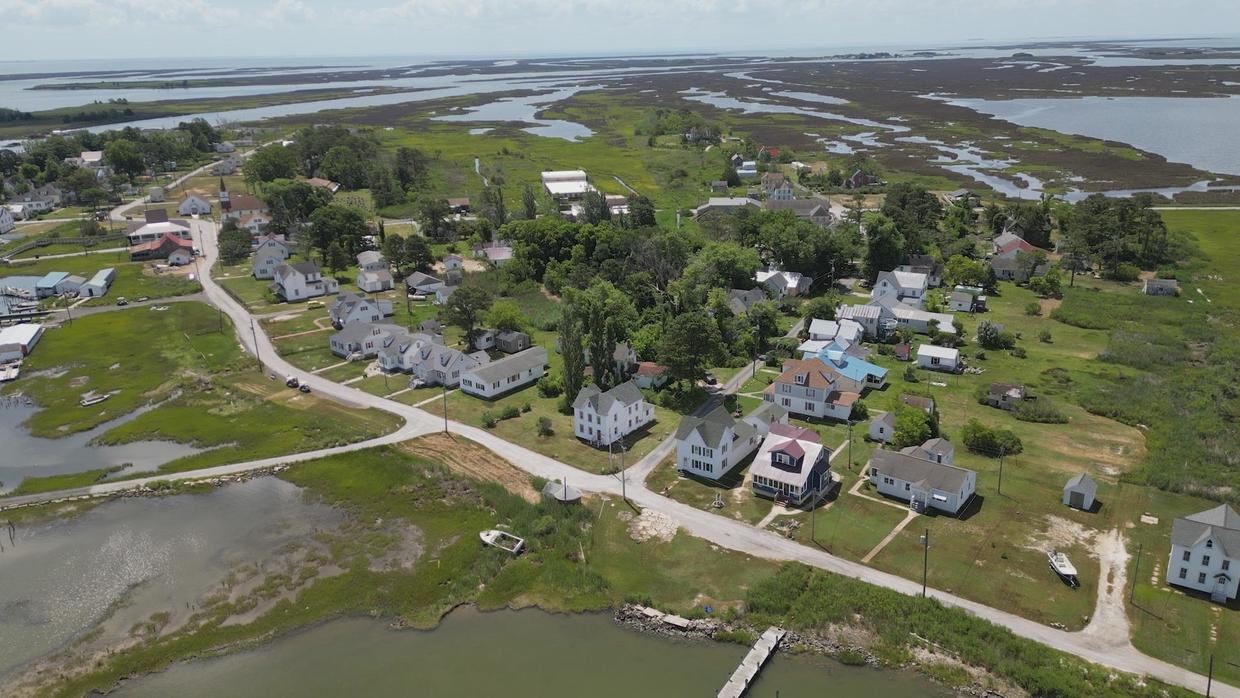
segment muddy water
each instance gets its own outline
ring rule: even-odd
[[[11,490],[27,477],[66,474],[130,464],[122,473],[154,470],[164,463],[200,452],[193,446],[164,441],[142,441],[112,446],[88,446],[90,440],[110,429],[133,419],[152,408],[148,406],[90,430],[56,439],[47,439],[34,436],[21,424],[35,412],[37,408],[23,405],[0,407],[0,442],[3,446],[3,452],[0,456],[0,492]]]
[[[236,565],[263,560],[286,544],[339,521],[342,515],[328,506],[306,503],[297,487],[275,478],[261,478],[196,495],[121,499],[98,506],[76,518],[18,526],[15,546],[3,535],[4,552],[0,554],[0,681],[17,666],[57,649],[102,621],[103,639],[126,637],[134,624],[149,619],[152,613],[167,612],[173,625],[188,617],[194,603],[221,582]]]
[[[630,631],[601,615],[552,615],[537,611],[482,613],[466,608],[450,614],[438,629],[428,632],[390,630],[382,621],[356,619],[335,621],[283,639],[258,650],[215,659],[178,664],[163,673],[125,683],[116,695],[136,698],[174,696],[179,698],[294,695],[353,696],[465,696],[629,698],[633,696],[714,696],[748,649],[721,643],[679,641]],[[822,659],[776,655],[747,695],[756,698],[811,696],[908,698],[946,696],[951,694],[910,674],[849,667]]]

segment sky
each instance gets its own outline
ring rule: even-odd
[[[844,52],[853,48],[976,45],[1028,40],[1211,36],[1240,27],[1240,0],[813,0],[343,0],[0,0],[0,62],[23,60],[143,58],[164,57],[173,68],[179,59],[231,56],[455,56],[486,57],[646,53],[799,51]]]

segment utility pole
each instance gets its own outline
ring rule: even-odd
[[[626,489],[627,477],[625,469],[625,449],[623,444],[621,444],[620,458],[621,460],[620,470],[622,486],[622,499],[627,502],[627,491]]]
[[[922,539],[923,545],[923,584],[922,595],[924,599],[926,596],[927,583],[928,563],[929,531],[927,527]]]
[[[1003,462],[1005,454],[1005,449],[1001,448],[999,458],[999,472],[997,488],[997,493],[1001,495],[1001,490],[1003,470]]]
[[[1129,603],[1132,603],[1139,574],[1139,567],[1143,544],[1139,543],[1135,561],[1132,584],[1130,590]]]
[[[444,433],[448,433],[448,415],[447,394],[446,383],[441,383],[443,399],[444,425]]]
[[[851,472],[853,466],[853,462],[851,456],[851,450],[853,437],[852,436],[852,431],[854,422],[850,418],[848,421],[848,467]]]
[[[1212,689],[1212,676],[1214,659],[1213,654],[1210,654],[1208,666],[1207,685],[1205,694],[1206,698],[1210,698]]]

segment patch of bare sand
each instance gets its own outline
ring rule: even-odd
[[[1062,303],[1062,299],[1049,298],[1039,299],[1039,304],[1042,315],[1048,317],[1053,310],[1059,307]]]
[[[1031,532],[1024,547],[1046,553],[1080,544],[1087,546],[1098,536],[1098,532],[1090,529],[1074,521],[1053,514],[1044,516],[1046,526],[1044,530]],[[1091,557],[1097,557],[1096,553],[1091,553]]]
[[[676,521],[667,515],[647,509],[638,516],[628,521],[628,532],[631,539],[639,543],[650,541],[669,542],[674,538],[679,527]],[[620,512],[624,514],[628,512]]]
[[[533,503],[538,501],[539,494],[531,485],[529,475],[517,468],[507,461],[472,441],[459,436],[440,434],[424,436],[399,444],[398,448],[409,454],[441,463],[453,471],[474,479],[499,483],[508,491]]]

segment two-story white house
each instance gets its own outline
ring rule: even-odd
[[[812,418],[846,421],[852,413],[853,406],[865,388],[865,381],[856,381],[842,375],[818,359],[785,361],[782,373],[764,390],[763,399],[776,404],[791,413]]]
[[[212,209],[208,196],[205,192],[189,191],[182,196],[177,208],[178,214],[183,216],[200,215],[206,215],[210,213]]]
[[[382,318],[393,315],[392,301],[368,298],[354,293],[342,292],[328,304],[328,313],[333,326],[339,329],[349,324],[362,322],[367,323],[381,322]]]
[[[680,472],[717,481],[755,452],[766,436],[772,424],[787,424],[788,413],[776,404],[764,402],[742,420],[735,419],[722,404],[702,417],[687,415],[681,420],[676,433],[676,467]]]
[[[749,469],[754,494],[795,506],[814,501],[831,487],[833,480],[830,470],[830,455],[816,432],[785,424],[772,424]]]
[[[769,269],[756,272],[754,278],[757,283],[767,289],[775,298],[783,298],[789,296],[800,296],[809,292],[812,285],[812,279],[797,272],[785,271],[781,270],[777,267],[770,267]]]
[[[461,389],[464,393],[487,399],[491,399],[539,380],[545,373],[547,365],[547,353],[543,347],[533,347],[524,351],[519,352],[463,372],[461,376]]]
[[[768,172],[762,174],[760,180],[763,193],[767,200],[787,201],[793,199],[793,187],[784,174],[776,172]]]
[[[957,516],[965,507],[975,492],[976,482],[976,472],[967,469],[905,453],[879,449],[873,452],[867,464],[868,478],[880,494],[908,501],[911,510],[922,512],[928,507]]]
[[[880,272],[877,277],[871,291],[870,297],[873,301],[884,296],[893,296],[900,301],[915,306],[921,306],[929,285],[929,277],[923,273],[896,270]]]
[[[264,235],[257,238],[255,242],[254,253],[256,255],[269,252],[275,254],[279,259],[284,260],[288,259],[291,255],[291,250],[290,243],[281,235]]]
[[[337,292],[338,284],[333,277],[323,277],[317,264],[311,261],[292,264],[279,264],[273,271],[273,282],[268,288],[282,300],[287,302],[300,301]]]
[[[1174,520],[1171,535],[1171,548],[1166,575],[1166,583],[1210,594],[1215,603],[1227,603],[1237,597],[1240,580],[1240,515],[1230,506],[1223,504],[1208,510]]]
[[[251,270],[252,275],[255,279],[262,280],[274,279],[276,268],[284,264],[285,257],[281,257],[279,252],[271,249],[263,249],[255,254],[251,260]]]
[[[574,435],[596,447],[605,448],[639,430],[654,421],[654,407],[645,400],[641,390],[631,381],[620,384],[604,392],[595,385],[589,384],[583,387],[573,403]]]

